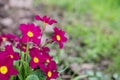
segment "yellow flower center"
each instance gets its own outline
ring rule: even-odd
[[[52,76],[52,72],[50,71],[48,71],[48,75],[47,73],[48,77],[50,77]]]
[[[46,62],[49,63],[50,61],[51,60],[47,59]]]
[[[13,59],[15,57],[12,55],[10,55],[10,58]]]
[[[0,73],[2,74],[6,74],[8,72],[8,68],[5,66],[1,66],[0,69]]]
[[[57,35],[56,38],[59,42],[61,39],[60,35]]]
[[[30,37],[33,37],[33,32],[29,31],[28,31],[27,35]]]
[[[40,60],[36,57],[34,57],[33,61],[36,63],[40,62],[38,61]]]
[[[26,49],[26,46],[21,47],[24,49]]]
[[[8,39],[6,37],[2,37],[2,41],[6,41]]]
[[[43,22],[43,25],[46,26],[46,22]]]

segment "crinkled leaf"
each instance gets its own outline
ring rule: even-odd
[[[40,80],[37,75],[31,74],[33,75],[29,75],[26,79],[27,80]]]
[[[46,76],[45,76],[44,72],[39,69],[36,70],[32,72],[34,73],[31,74],[34,74],[38,76],[39,80],[46,80]]]

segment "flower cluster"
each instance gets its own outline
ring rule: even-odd
[[[24,24],[24,23],[19,26],[19,30],[20,30],[22,34],[23,35],[19,37],[12,34],[4,34],[0,35],[0,70],[0,80],[9,80],[9,77],[10,79],[12,75],[16,75],[16,79],[19,80],[18,74],[19,76],[21,69],[18,67],[20,66],[24,63],[29,65],[30,69],[33,71],[40,69],[44,74],[46,76],[46,80],[49,80],[58,78],[57,64],[56,63],[52,56],[49,54],[50,50],[48,46],[47,48],[47,44],[54,43],[52,42],[56,42],[58,43],[60,48],[63,48],[64,43],[68,40],[67,39],[65,35],[65,32],[61,29],[57,27],[54,27],[53,30],[54,32],[53,37],[52,35],[50,39],[48,38],[43,44],[41,41],[43,35],[45,31],[45,28],[50,26],[46,26],[46,24],[49,25],[53,25],[51,24],[57,23],[57,21],[53,19],[49,19],[51,18],[46,16],[41,17],[38,15],[36,15],[35,18],[37,21],[41,21],[44,25],[43,27],[37,25],[33,23]],[[26,75],[25,79],[26,80],[26,77],[29,75]],[[24,67],[23,65],[22,67]]]

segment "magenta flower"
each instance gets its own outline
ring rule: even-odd
[[[23,43],[18,43],[16,47],[17,48],[24,52],[26,52],[26,49],[27,45]]]
[[[30,41],[31,42],[33,42],[37,44],[40,44],[40,42],[41,30],[39,26],[35,26],[34,24],[21,24],[19,29],[21,30],[23,34],[22,39],[21,39],[23,43],[26,43]]]
[[[54,29],[54,35],[53,35],[50,40],[49,37],[45,39],[44,39],[44,35],[47,25],[49,26],[55,23],[57,23],[57,21],[47,16],[44,16],[42,17],[36,14],[35,19],[38,21],[42,22],[44,26],[43,28],[42,26],[42,31],[40,27],[40,26],[35,25],[34,23],[22,24],[19,26],[19,30],[20,30],[22,34],[20,38],[12,34],[6,34],[0,35],[0,47],[1,45],[0,52],[0,80],[7,80],[15,78],[16,79],[22,78],[24,80],[29,76],[29,71],[31,75],[31,70],[33,71],[32,74],[37,74],[33,72],[37,72],[40,68],[40,72],[44,72],[44,76],[46,77],[46,80],[55,80],[58,78],[59,74],[57,70],[57,65],[55,61],[51,55],[49,54],[50,50],[50,48],[46,45],[53,43],[51,42],[56,42],[58,43],[60,48],[63,48],[65,42],[68,40],[66,36],[65,37],[65,33],[63,30],[56,27]],[[26,69],[28,64],[29,64],[30,70]],[[19,71],[20,71],[20,76],[19,78],[18,72]],[[14,65],[18,70],[18,71],[14,68]],[[12,75],[17,75],[14,77],[12,77]],[[42,41],[41,43],[41,38],[42,40],[43,38],[43,43]],[[27,72],[28,74],[25,73]],[[19,61],[16,61],[17,60]]]
[[[0,61],[0,80],[9,80],[9,77],[12,75],[17,75],[18,73],[18,72],[15,68],[14,70],[13,63],[9,58],[7,59],[8,58],[5,59]]]
[[[55,61],[51,61],[49,64],[48,62],[47,69],[52,70],[57,70],[57,65]]]
[[[18,52],[14,52],[13,47],[12,49],[12,45],[7,45],[5,48],[5,49],[4,53],[6,57],[8,57],[12,60],[19,60],[20,58],[20,56]]]
[[[20,39],[16,36],[12,34],[2,34],[0,37],[0,41],[3,42],[9,41],[9,42],[13,43],[14,41],[18,42],[19,40]]]
[[[46,77],[47,75],[47,80],[55,79],[58,78],[58,72],[55,70],[57,69],[56,64],[54,61],[51,61],[47,66],[46,70],[45,71]]]
[[[49,53],[46,53],[42,54],[43,59],[44,57],[44,62],[49,63],[52,61],[53,57],[48,54]]]
[[[50,49],[47,47],[43,47],[41,48],[40,49],[41,53],[45,54],[50,52]]]
[[[67,38],[65,36],[65,32],[63,30],[59,29],[56,27],[54,29],[54,36],[52,36],[52,40],[59,43],[60,48],[63,48],[63,43],[67,41]]]
[[[36,15],[35,18],[36,20],[40,20],[41,21],[45,24],[48,23],[46,24],[52,25],[53,23],[57,23],[57,21],[53,19],[49,19],[51,18],[46,16],[41,17],[38,15]]]
[[[30,65],[32,69],[33,67],[33,69],[37,67],[38,66],[42,69],[46,68],[45,67],[44,63],[43,65],[44,60],[41,54],[40,53],[39,49],[35,48],[32,48],[30,51],[30,58],[31,56]]]

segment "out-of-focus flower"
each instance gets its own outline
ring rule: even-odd
[[[50,52],[50,49],[47,47],[43,47],[41,48],[40,49],[41,53],[45,54]]]
[[[8,58],[5,59],[0,61],[0,80],[9,80],[9,77],[12,75],[17,75],[18,73],[19,72],[15,69],[14,69],[12,61]]]
[[[46,24],[53,25],[51,24],[57,23],[57,21],[53,19],[49,19],[51,18],[46,16],[41,17],[38,15],[36,15],[35,18],[36,20],[40,20],[41,21],[45,24],[48,23]]]
[[[22,43],[18,43],[16,47],[17,48],[24,52],[26,52],[26,50],[27,44]]]
[[[45,71],[47,78],[47,80],[55,79],[58,78],[58,72],[55,70],[57,69],[56,64],[54,61],[51,61],[47,66],[46,70]]]
[[[54,29],[54,36],[52,36],[52,40],[59,43],[60,48],[63,48],[63,43],[67,41],[67,38],[65,36],[65,32],[63,30],[59,29],[56,27]]]
[[[40,44],[40,42],[41,30],[39,26],[35,26],[35,25],[31,23],[32,24],[21,24],[19,29],[21,30],[23,34],[22,39],[21,39],[23,43],[32,42],[37,43],[35,44]]]
[[[13,47],[12,49],[12,45],[8,45],[5,47],[5,51],[2,53],[6,56],[3,57],[7,57],[11,59],[12,60],[19,60],[20,58],[20,56],[18,52],[14,52]]]
[[[20,39],[16,36],[12,34],[3,34],[1,35],[0,36],[0,41],[3,42],[9,41],[9,42],[13,43],[14,41],[18,42],[19,40]]]
[[[52,61],[53,57],[48,54],[49,53],[46,53],[42,54],[42,55],[44,59],[44,62],[49,63]]]

